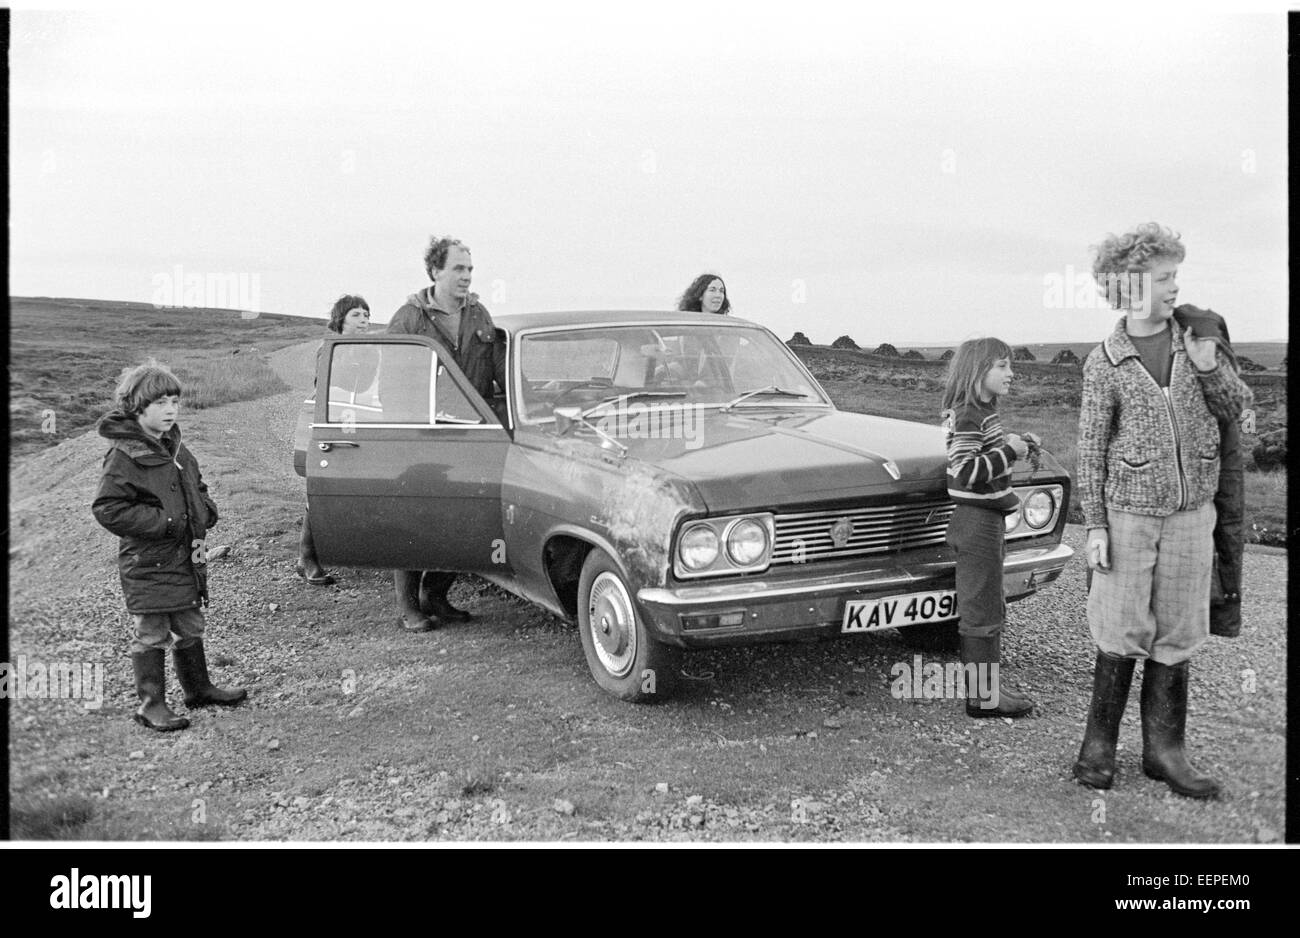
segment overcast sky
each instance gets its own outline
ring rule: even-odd
[[[1089,245],[1141,221],[1156,220],[1181,231],[1189,251],[1180,273],[1183,300],[1223,312],[1237,341],[1287,338],[1286,16],[1079,5],[1065,16],[914,5],[918,13],[878,17],[813,2],[754,7],[740,4],[510,5],[466,3],[386,8],[379,4],[166,8],[104,13],[20,9],[13,14],[11,62],[11,293],[152,301],[177,275],[240,274],[261,311],[324,317],[340,292],[362,293],[384,323],[409,293],[429,283],[420,259],[430,234],[456,235],[471,245],[478,293],[490,310],[668,308],[699,271],[722,274],[736,312],[788,337],[796,328],[821,344],[847,333],[864,346],[950,343],[985,333],[1018,343],[1097,340],[1111,328],[1113,313],[1083,306],[1070,279],[1090,269]]]

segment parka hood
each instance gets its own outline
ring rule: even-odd
[[[179,425],[175,424],[165,432],[160,440],[155,440],[142,430],[137,418],[117,410],[113,410],[101,417],[96,428],[100,436],[120,444],[132,457],[152,453],[168,457],[176,453],[179,446],[181,433]]]

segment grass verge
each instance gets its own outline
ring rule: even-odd
[[[26,456],[85,432],[111,407],[112,392],[123,369],[153,358],[175,370],[185,386],[182,411],[261,397],[287,390],[263,360],[264,353],[323,335],[324,323],[320,320],[270,314],[246,315],[234,310],[159,308],[146,304],[83,300],[11,297],[9,403],[11,459]]]
[[[210,358],[179,359],[171,366],[183,385],[182,408],[198,410],[236,401],[250,400],[281,393],[290,389],[261,358],[254,355],[241,355],[216,359]]]

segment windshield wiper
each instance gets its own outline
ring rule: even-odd
[[[612,404],[622,401],[629,401],[647,398],[681,398],[686,396],[686,391],[632,391],[613,396],[602,400],[582,411],[580,416],[585,420],[598,411]]]
[[[618,448],[620,457],[626,456],[629,448],[598,425],[587,420],[576,407],[563,407],[554,409],[556,435],[563,436],[575,425],[580,424],[598,435],[604,440],[606,445],[610,445]]]
[[[739,404],[753,397],[761,395],[773,395],[791,397],[804,398],[812,396],[806,393],[786,390],[774,385],[747,391],[740,395],[722,407],[721,411],[727,411]]]
[[[638,392],[627,392],[601,401],[580,412],[576,407],[554,409],[557,435],[563,435],[576,424],[580,424],[588,428],[604,439],[609,444],[618,448],[620,456],[625,456],[629,448],[598,425],[587,419],[600,409],[621,401],[644,398],[685,397],[687,392],[658,392],[640,391]]]

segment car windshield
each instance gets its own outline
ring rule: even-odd
[[[556,407],[587,408],[622,395],[659,394],[696,405],[731,405],[739,409],[829,406],[829,402],[784,345],[760,328],[686,324],[591,327],[526,335],[519,346],[519,390],[523,419],[529,423],[552,419]]]

